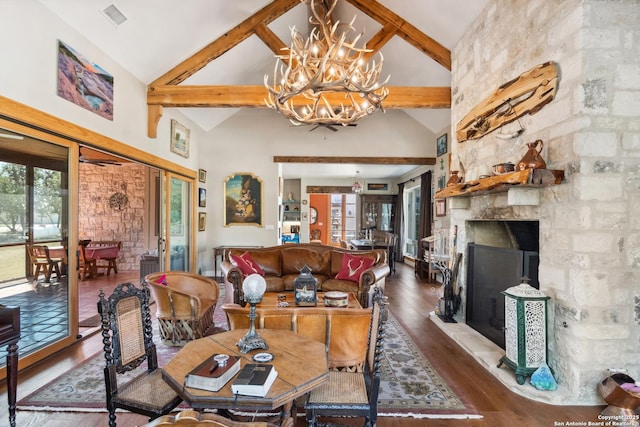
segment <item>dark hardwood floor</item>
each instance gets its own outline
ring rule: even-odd
[[[440,286],[415,279],[412,267],[399,263],[394,274],[387,280],[386,291],[394,316],[408,327],[412,336],[419,347],[462,400],[472,406],[484,418],[480,419],[425,419],[380,417],[377,422],[380,427],[396,426],[405,427],[427,426],[442,427],[553,427],[573,422],[594,422],[603,407],[595,406],[553,406],[526,399],[510,391],[492,376],[439,329],[428,317],[441,293]],[[26,370],[19,373],[18,399],[30,393],[102,349],[101,336],[97,334],[90,335],[91,330],[80,330],[85,337],[73,346]],[[50,426],[70,426],[87,427],[107,425],[107,415],[103,413],[90,413],[17,411],[17,425],[21,427]],[[103,287],[107,293],[115,284],[126,281],[138,282],[138,272],[121,272],[110,277],[102,277],[81,282],[81,316],[89,316],[95,313],[98,289]],[[124,412],[117,415],[118,426],[140,426],[147,421],[145,417]],[[0,388],[0,425],[8,425],[6,383],[1,383]],[[362,425],[362,419],[347,420],[341,419],[339,423],[353,426]],[[296,426],[305,426],[304,418],[299,418]]]

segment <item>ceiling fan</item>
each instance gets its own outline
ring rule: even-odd
[[[109,165],[121,166],[123,164],[114,158],[100,158],[99,155],[109,156],[108,154],[104,154],[97,151],[87,149],[83,153],[83,149],[81,146],[79,154],[79,161],[82,163],[93,164],[102,167]]]

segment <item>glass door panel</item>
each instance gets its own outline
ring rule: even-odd
[[[192,230],[191,219],[191,195],[192,187],[190,182],[179,177],[169,175],[168,195],[167,200],[169,200],[167,217],[169,224],[168,228],[167,251],[167,257],[166,261],[172,271],[190,271],[191,247],[191,234]]]

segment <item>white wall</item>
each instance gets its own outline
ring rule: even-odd
[[[204,134],[176,109],[166,109],[158,127],[158,139],[147,138],[146,84],[138,80],[38,2],[29,0],[2,0],[0,5],[0,55],[2,62],[0,69],[0,95],[30,106],[132,146],[192,169],[198,169],[198,144]],[[58,39],[62,41],[114,76],[114,120],[110,121],[57,96]],[[191,129],[191,156],[186,159],[170,151],[169,144],[171,116]]]

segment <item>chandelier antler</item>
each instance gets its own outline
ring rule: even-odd
[[[378,53],[380,60],[365,61],[365,55],[373,51],[365,47],[356,47],[363,34],[356,35],[352,40],[348,40],[348,35],[355,31],[353,24],[356,17],[348,24],[334,23],[331,16],[338,0],[301,0],[304,4],[309,6],[312,14],[309,21],[314,27],[307,39],[292,26],[291,31],[292,42],[291,47],[282,49],[289,52],[278,56],[274,71],[273,85],[268,85],[269,76],[265,75],[264,82],[269,94],[265,102],[267,106],[281,113],[296,125],[306,124],[347,125],[379,109],[384,110],[381,104],[388,94],[388,90],[385,86],[389,79],[389,75],[383,82],[379,82],[383,61],[382,53]]]

